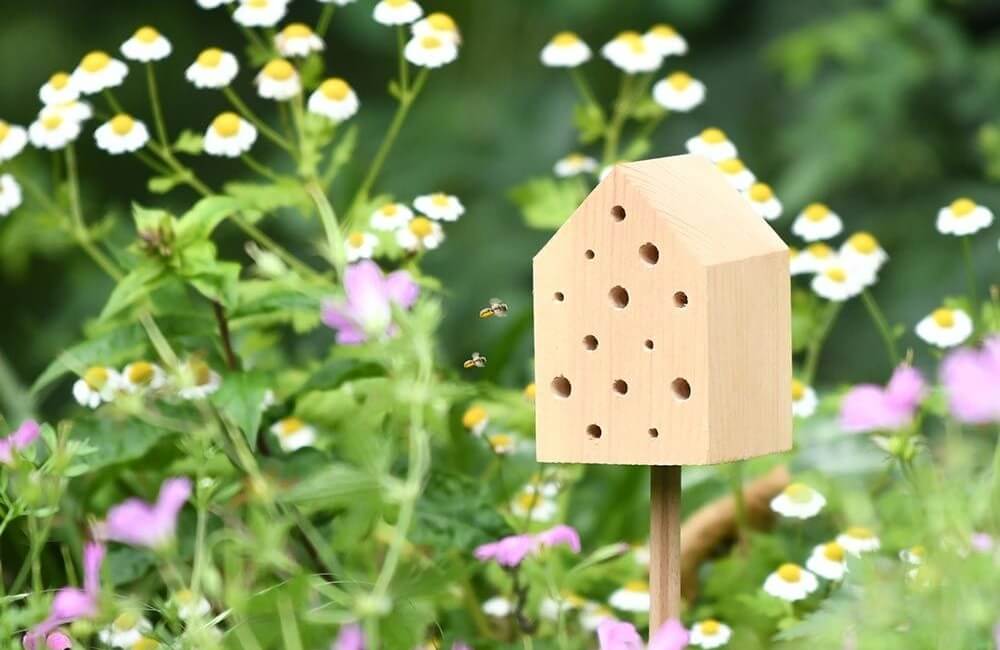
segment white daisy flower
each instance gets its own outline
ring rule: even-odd
[[[413,203],[417,211],[432,219],[439,221],[456,221],[465,211],[464,207],[460,200],[455,196],[439,192],[431,194],[418,196]]]
[[[590,59],[592,55],[590,48],[575,33],[568,31],[564,31],[555,35],[542,50],[540,56],[542,64],[549,67],[564,67],[571,68],[579,66]]]
[[[783,210],[783,206],[774,194],[772,189],[768,184],[761,182],[755,182],[743,193],[750,202],[752,208],[756,214],[769,221],[777,220],[781,215]]]
[[[494,453],[498,455],[505,455],[513,453],[516,448],[517,440],[512,434],[502,433],[491,434],[486,437],[488,442]]]
[[[149,141],[149,134],[145,125],[126,114],[119,114],[96,129],[95,138],[98,147],[114,155],[124,153],[138,151]]]
[[[396,231],[396,242],[403,248],[409,251],[430,250],[437,248],[444,239],[443,230],[439,223],[422,216],[416,216],[403,227]]]
[[[157,30],[150,26],[144,26],[136,31],[134,35],[123,44],[120,49],[125,58],[139,62],[150,62],[165,59],[172,52],[172,47],[169,41]]]
[[[696,647],[707,648],[715,648],[723,646],[728,643],[732,635],[732,631],[730,627],[714,619],[707,619],[696,623],[691,627],[689,640],[689,644]]]
[[[345,240],[345,245],[346,259],[348,263],[352,263],[361,259],[368,259],[372,258],[375,249],[379,242],[379,238],[370,233],[354,231],[349,234]]]
[[[993,221],[993,213],[989,208],[977,204],[969,198],[960,198],[939,210],[936,225],[939,233],[960,236],[972,234],[991,225]]]
[[[73,101],[65,104],[55,104],[46,106],[40,111],[40,115],[43,119],[48,116],[53,115],[57,115],[64,118],[81,124],[93,116],[93,110],[90,104],[82,101]]]
[[[338,6],[345,6],[351,4],[357,0],[317,0],[323,4],[328,4],[332,3]]]
[[[554,166],[554,172],[556,176],[564,178],[586,173],[593,173],[598,170],[599,164],[597,160],[591,157],[578,153],[571,153],[557,161]]]
[[[419,4],[413,0],[382,0],[376,4],[373,12],[373,16],[376,22],[385,25],[402,25],[411,23],[419,19],[423,15],[423,11]]]
[[[756,179],[755,175],[748,169],[740,159],[736,158],[730,158],[717,163],[717,167],[724,175],[729,183],[736,189],[741,192],[748,190]]]
[[[353,116],[359,108],[359,101],[354,91],[346,81],[340,78],[329,78],[324,81],[311,95],[308,101],[308,111],[326,117],[331,120],[338,122],[346,120]]]
[[[817,515],[825,507],[826,501],[821,493],[802,483],[791,483],[780,494],[771,500],[770,505],[772,510],[786,517],[798,519],[808,519]]]
[[[716,163],[737,157],[737,150],[735,146],[721,129],[711,127],[705,129],[698,135],[686,141],[685,145],[688,152],[706,157]]]
[[[94,94],[121,84],[128,72],[126,64],[109,56],[105,51],[92,51],[83,58],[73,73],[72,82],[79,92],[86,94]]]
[[[613,592],[609,598],[608,603],[614,608],[622,611],[633,612],[648,612],[650,607],[650,600],[649,587],[646,582],[635,580],[627,583],[622,587]]]
[[[943,307],[935,310],[930,314],[919,321],[915,329],[917,335],[926,342],[941,348],[949,348],[960,344],[970,337],[974,329],[972,320],[966,312],[960,309],[953,309]]]
[[[111,402],[114,398],[122,383],[121,377],[114,369],[100,366],[95,366],[87,369],[84,373],[72,386],[72,392],[75,400],[82,406],[95,409],[103,402]]]
[[[454,42],[446,38],[433,35],[413,36],[404,48],[404,56],[411,63],[418,66],[429,68],[437,68],[456,60],[458,53],[458,49]]]
[[[264,98],[279,101],[289,100],[299,94],[302,90],[301,82],[298,72],[290,62],[284,59],[275,59],[268,62],[255,79],[259,95]]]
[[[880,540],[870,529],[856,526],[848,528],[845,532],[838,535],[835,541],[845,550],[852,555],[859,556],[864,553],[878,550],[880,547]]]
[[[145,618],[133,612],[125,612],[116,617],[111,625],[99,631],[98,636],[102,642],[114,648],[123,648],[130,649],[143,638],[144,633],[152,629],[151,623]]]
[[[230,53],[214,47],[203,50],[194,62],[188,67],[185,73],[186,79],[198,88],[208,88],[217,89],[227,87],[238,74],[239,66],[237,58]]]
[[[790,264],[790,271],[792,275],[819,273],[840,263],[839,258],[830,246],[820,241],[809,245],[801,251],[791,249]]]
[[[239,6],[233,13],[233,19],[239,24],[245,27],[273,27],[286,15],[288,0],[240,0]]]
[[[704,101],[706,93],[705,85],[685,72],[675,72],[653,85],[653,97],[656,102],[665,108],[677,112],[687,112],[692,110]]]
[[[7,123],[0,119],[0,163],[14,158],[22,151],[28,140],[28,136],[27,132],[23,127]]]
[[[389,203],[376,210],[372,215],[370,220],[370,224],[373,229],[380,231],[395,231],[401,228],[413,218],[413,212],[405,205],[401,203]]]
[[[78,137],[81,129],[80,122],[65,116],[58,111],[43,110],[35,121],[29,126],[28,133],[31,143],[38,148],[53,150],[61,149]]]
[[[811,203],[797,217],[792,225],[792,232],[808,242],[812,242],[830,239],[838,235],[843,229],[842,222],[839,216],[822,203]]]
[[[546,596],[539,604],[539,616],[544,619],[552,621],[556,621],[561,615],[565,616],[568,611],[582,607],[586,602],[579,596],[571,592],[561,594],[556,598]]]
[[[615,619],[614,613],[607,607],[599,603],[588,601],[581,608],[579,619],[581,627],[586,630],[591,632],[595,631],[602,622],[609,619]]]
[[[166,379],[164,371],[158,365],[142,360],[128,364],[121,372],[121,388],[128,393],[135,393],[145,390],[156,390],[164,386]]]
[[[187,361],[182,369],[182,379],[184,384],[178,391],[179,396],[185,400],[192,400],[203,399],[214,393],[221,387],[222,379],[220,375],[209,367],[202,359],[192,358]]]
[[[634,559],[637,564],[644,567],[648,567],[650,563],[650,552],[648,544],[643,544],[632,547],[632,554]]]
[[[763,588],[768,594],[787,601],[792,602],[804,599],[818,588],[818,581],[815,575],[795,564],[785,563],[777,570],[769,575],[764,584]]]
[[[199,7],[206,9],[213,9],[226,4],[230,4],[236,0],[196,0]]]
[[[279,445],[285,453],[291,453],[301,448],[314,445],[316,440],[316,430],[297,417],[291,416],[278,421],[271,426],[270,430],[278,439]]]
[[[471,405],[465,412],[462,417],[462,422],[463,426],[475,435],[480,436],[489,424],[489,420],[488,413],[485,408],[479,405]]]
[[[554,500],[538,491],[529,488],[534,486],[526,486],[510,503],[511,512],[515,517],[522,518],[530,516],[530,522],[547,522],[553,519],[557,513],[558,507]]]
[[[851,268],[841,265],[832,265],[816,274],[811,281],[811,288],[818,295],[830,301],[839,302],[845,301],[860,294],[864,288],[864,275]]]
[[[916,566],[922,565],[924,563],[926,555],[926,548],[922,544],[904,549],[899,552],[899,557],[904,562]]]
[[[73,77],[69,74],[65,72],[57,72],[51,76],[47,82],[39,89],[39,97],[43,104],[47,105],[58,104],[64,104],[75,101],[79,98],[79,91],[73,81]]]
[[[450,15],[442,12],[435,12],[412,24],[412,33],[417,36],[436,36],[445,40],[450,40],[456,45],[461,44],[461,36],[456,23]]]
[[[869,232],[857,232],[850,236],[839,249],[839,257],[843,263],[860,271],[864,276],[864,286],[869,286],[876,281],[878,272],[888,259],[888,255],[879,245],[878,241]]]
[[[257,132],[254,126],[234,113],[230,112],[224,112],[215,118],[205,133],[203,146],[206,154],[227,157],[238,157],[250,149],[257,137]]]
[[[814,389],[793,378],[791,386],[792,396],[792,411],[794,416],[802,418],[809,418],[815,411],[818,404],[818,399]]]
[[[633,74],[641,72],[651,72],[660,67],[663,57],[660,53],[648,44],[639,33],[632,31],[624,31],[602,47],[601,54],[615,66],[629,74]]]
[[[489,616],[495,618],[504,618],[508,616],[512,613],[514,608],[512,603],[508,600],[500,596],[495,596],[483,602],[482,607],[482,611]]]
[[[2,174],[0,177],[0,217],[6,216],[22,204],[23,198],[21,187],[13,176],[9,174]]]
[[[835,581],[842,580],[847,571],[847,566],[845,550],[837,541],[816,546],[807,561],[806,567],[817,575],[828,580]]]
[[[211,612],[211,605],[205,597],[185,589],[175,593],[173,597],[173,601],[177,609],[178,617],[183,621],[207,617]]]
[[[663,57],[675,55],[682,55],[687,53],[688,47],[686,40],[670,25],[664,24],[658,24],[651,28],[644,34],[643,39],[651,49]]]
[[[305,57],[314,52],[323,51],[325,46],[323,40],[307,25],[300,22],[287,24],[275,37],[275,47],[283,57]]]
[[[541,475],[534,474],[529,483],[522,488],[525,492],[533,494],[539,494],[547,498],[555,498],[559,493],[560,489],[560,485],[558,481],[550,479],[543,481]]]
[[[606,166],[602,168],[598,175],[598,180],[603,181],[612,172],[614,168],[614,164]]]

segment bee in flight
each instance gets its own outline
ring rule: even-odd
[[[479,314],[480,318],[484,319],[494,317],[506,317],[508,314],[508,305],[498,298],[491,298],[488,306],[480,310]]]
[[[472,368],[482,368],[486,366],[487,362],[486,357],[477,352],[473,352],[470,359],[466,360],[462,366],[467,369]]]

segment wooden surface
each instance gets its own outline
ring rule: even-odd
[[[650,550],[650,579],[649,584],[651,600],[650,619],[650,637],[654,634],[663,622],[672,618],[681,618],[681,566],[680,562],[681,544],[680,534],[681,524],[681,466],[655,466],[650,468],[651,476]]]
[[[539,461],[657,465],[705,464],[741,459],[791,448],[791,387],[790,290],[787,247],[712,165],[699,157],[679,156],[616,166],[534,259],[534,288],[537,456]],[[686,399],[674,388],[676,379],[683,379],[691,392]],[[628,292],[628,303],[622,307],[617,286]]]

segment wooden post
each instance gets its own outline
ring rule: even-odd
[[[680,617],[680,539],[681,517],[681,465],[651,466],[650,567],[650,594],[651,598],[650,621],[650,636],[667,620]]]

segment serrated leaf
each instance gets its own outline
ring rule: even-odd
[[[69,435],[73,439],[88,442],[95,452],[87,455],[82,460],[89,468],[91,472],[111,465],[132,461],[143,457],[158,443],[164,438],[172,434],[165,430],[147,424],[132,418],[119,421],[95,416],[76,419]]]
[[[165,194],[169,192],[185,180],[183,176],[178,174],[169,176],[159,176],[151,177],[147,183],[147,187],[150,192],[156,194]]]
[[[230,196],[210,196],[199,201],[187,212],[178,219],[175,227],[176,239],[176,246],[180,248],[209,237],[220,222],[238,211],[240,207],[239,201]]]
[[[593,142],[597,140],[603,136],[606,126],[606,121],[604,113],[600,106],[592,103],[577,104],[573,110],[573,119],[574,125],[579,132],[579,140],[585,144]]]
[[[155,261],[145,261],[130,272],[120,281],[112,292],[100,315],[101,320],[109,319],[144,299],[158,286],[163,282],[166,276],[164,267]]]
[[[172,146],[173,150],[182,153],[193,155],[198,155],[202,153],[203,149],[203,136],[199,133],[189,130],[183,130],[180,134]]]
[[[515,187],[509,193],[510,198],[520,209],[527,225],[534,228],[549,230],[555,230],[563,224],[586,196],[587,189],[582,180],[578,178],[558,179],[539,177]]]
[[[285,207],[296,208],[306,213],[311,210],[311,200],[299,182],[289,178],[279,183],[264,184],[239,182],[227,183],[224,188],[225,193],[236,200],[240,209],[258,212],[268,212]]]

